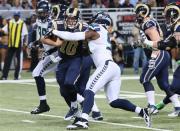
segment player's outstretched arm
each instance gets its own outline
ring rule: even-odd
[[[53,30],[52,33],[58,37],[59,37],[64,40],[73,41],[85,40],[85,32],[80,32],[70,33],[72,32],[63,31]]]
[[[43,37],[39,40],[44,44],[55,46],[61,46],[63,43],[63,41],[58,38],[55,40],[53,40],[49,38],[48,38]]]
[[[58,37],[59,37],[64,40],[72,41],[87,40],[94,40],[99,38],[99,34],[96,32],[92,30],[91,30],[84,32],[78,32],[70,33],[72,32],[63,31],[53,30],[52,33]]]

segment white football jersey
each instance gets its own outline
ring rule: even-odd
[[[110,40],[108,32],[102,25],[96,24],[93,24],[89,25],[89,28],[97,32],[100,36],[98,39],[94,40],[90,40],[88,45],[89,45],[90,52],[92,53],[91,56],[93,60],[95,65],[96,65],[96,67],[102,64],[104,65],[105,61],[109,60],[113,60],[112,58],[111,47]]]
[[[38,40],[43,36],[49,31],[50,31],[51,27],[52,29],[52,24],[50,19],[49,18],[46,22],[42,22],[42,21],[37,19],[36,22],[37,29],[36,30],[36,39]],[[50,45],[43,44],[44,50],[47,51],[53,48],[54,48],[54,46],[50,46]]]

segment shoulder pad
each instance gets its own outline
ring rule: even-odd
[[[180,32],[180,22],[177,22],[177,23],[174,28],[174,32]]]
[[[64,24],[63,23],[63,21],[57,20],[52,20],[52,28],[54,29],[58,29],[58,25]]]
[[[95,31],[100,31],[100,26],[98,24],[94,23],[90,24],[88,28]]]
[[[146,21],[143,25],[143,30],[149,29],[150,28],[156,26],[156,22],[153,20],[150,20]]]
[[[52,28],[53,24],[52,22],[48,22],[48,28]]]
[[[84,31],[88,29],[88,24],[81,22],[83,23],[79,22],[79,31]]]

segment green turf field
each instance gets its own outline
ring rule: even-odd
[[[22,81],[20,80],[15,83],[12,81],[7,81],[4,83],[0,80],[0,131],[66,131],[66,126],[73,122],[64,121],[63,117],[67,112],[68,108],[61,96],[59,94],[58,86],[55,81],[46,83],[47,85],[47,94],[48,102],[51,108],[50,112],[46,113],[42,115],[30,115],[30,111],[39,104],[37,92],[35,84],[32,80],[28,81]],[[157,115],[153,117],[152,127],[148,129],[145,125],[144,120],[139,118],[136,114],[129,112],[121,110],[111,108],[108,104],[104,95],[104,91],[100,91],[96,97],[97,104],[101,110],[104,117],[104,120],[100,122],[93,121],[89,122],[90,127],[89,128],[90,131],[143,131],[147,130],[162,131],[180,131],[180,118],[170,118],[167,116],[173,109],[172,105],[170,104],[165,108]],[[121,92],[120,96],[129,100],[142,107],[145,107],[147,104],[145,96],[143,87],[140,85],[139,80],[131,80],[127,79],[126,74],[122,76],[127,80],[122,80]],[[156,84],[155,84],[156,92],[156,103],[163,99],[164,93],[160,91]],[[22,77],[24,79],[31,79],[31,73],[23,72]],[[50,74],[47,78],[54,78],[54,74]],[[10,75],[12,77],[12,71]],[[152,83],[156,83],[155,81]]]

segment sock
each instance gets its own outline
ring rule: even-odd
[[[88,114],[84,113],[82,113],[81,117],[84,119],[88,120],[89,116]]]
[[[81,103],[84,101],[84,97],[79,94],[77,94],[77,100],[80,104]]]
[[[129,101],[125,99],[117,99],[113,101],[109,104],[112,106],[112,107],[122,109],[128,111],[135,112],[136,106],[132,103]]]
[[[73,101],[75,102],[71,102],[71,107],[76,108],[78,107],[78,105],[77,101]]]
[[[163,100],[163,103],[166,104],[170,103],[171,101],[167,95]]]
[[[85,99],[83,103],[83,108],[82,113],[84,113],[89,114],[91,111],[91,109],[94,103],[94,92],[93,92],[90,90],[85,90],[84,93],[84,97]]]
[[[36,82],[38,92],[39,96],[43,96],[46,95],[45,82],[43,77],[39,76],[35,77],[34,78]]]
[[[175,94],[172,96],[168,98],[170,99],[174,106],[175,107],[180,107],[180,102],[178,98],[177,94]]]
[[[148,102],[150,105],[155,105],[155,94],[154,96],[155,92],[156,91],[147,91],[146,94]]]
[[[46,100],[46,95],[42,95],[44,96],[39,96],[39,99],[42,100]]]
[[[140,114],[140,113],[142,109],[141,108],[137,106],[135,110],[136,113],[139,114]]]
[[[97,112],[99,112],[99,110],[97,106],[95,101],[94,100],[94,104],[92,108],[92,111]]]

